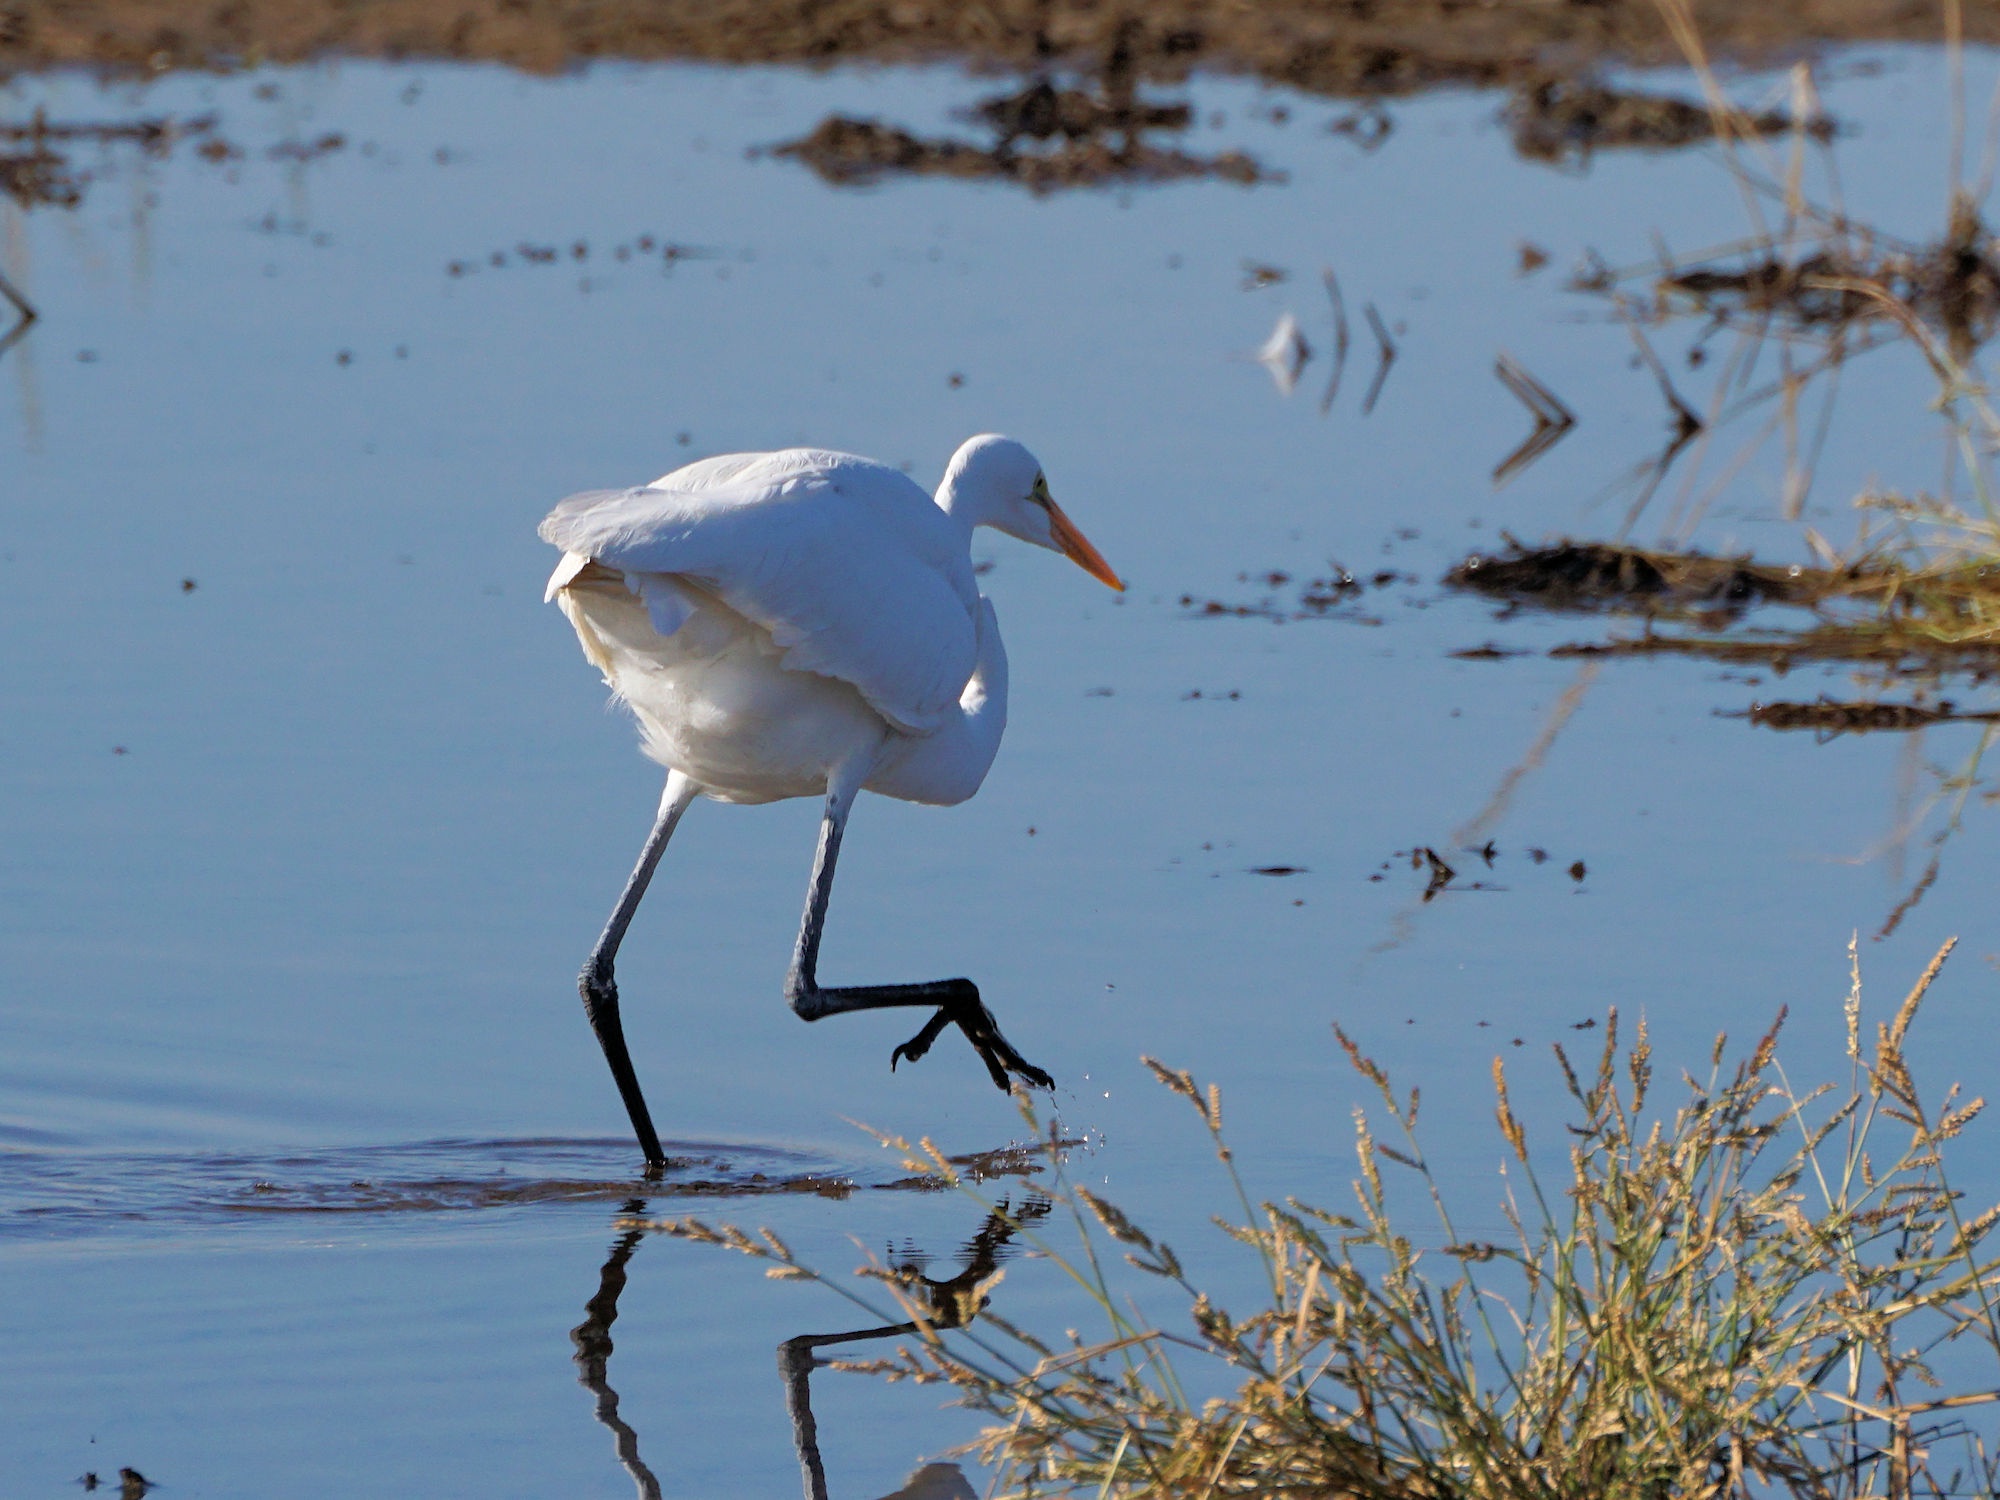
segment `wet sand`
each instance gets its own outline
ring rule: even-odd
[[[1465,0],[1260,0],[992,0],[977,6],[908,0],[286,0],[13,0],[0,9],[0,74],[74,65],[155,71],[297,61],[327,55],[484,61],[549,72],[596,58],[791,63],[957,59],[975,67],[1011,70],[1072,68],[1095,74],[1171,80],[1197,67],[1242,73],[1329,95],[1388,95],[1442,83],[1506,84],[1550,72],[1573,76],[1607,64],[1679,61],[1654,0],[1551,4],[1528,0],[1474,6]],[[1941,40],[1944,9],[1928,0],[1781,0],[1750,7],[1725,0],[1693,0],[1693,16],[1713,57],[1765,63],[1828,43]],[[1968,41],[2000,41],[2000,3],[1974,3],[1964,13]]]

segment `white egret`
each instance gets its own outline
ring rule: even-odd
[[[578,980],[585,1007],[651,1166],[665,1160],[622,1038],[614,957],[678,820],[697,795],[739,804],[824,795],[824,813],[806,906],[784,992],[802,1020],[884,1007],[936,1006],[933,1017],[890,1060],[921,1059],[946,1026],[957,1023],[1003,1091],[1013,1075],[1042,1088],[1053,1082],[1006,1041],[971,980],[821,987],[815,969],[839,847],[855,795],[863,789],[919,803],[954,804],[973,796],[990,768],[1005,725],[1007,662],[992,605],[978,590],[969,550],[974,529],[984,525],[1067,556],[1115,590],[1125,586],[1053,500],[1038,462],[1018,441],[982,434],[959,447],[933,500],[899,470],[854,455],[811,449],[709,457],[640,488],[586,492],[564,499],[540,526],[540,535],[565,553],[547,586],[607,684],[637,717],[646,753],[669,770],[657,818],[629,880]]]

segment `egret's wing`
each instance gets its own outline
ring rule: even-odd
[[[919,554],[899,526],[885,523],[878,504],[851,492],[873,477],[807,470],[776,480],[732,475],[696,488],[656,487],[582,493],[562,501],[539,528],[543,539],[627,574],[682,577],[772,633],[785,666],[847,681],[896,727],[916,733],[932,732],[955,707],[976,662],[977,625],[961,595],[961,581]]]

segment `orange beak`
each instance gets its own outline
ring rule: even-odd
[[[1116,590],[1123,592],[1126,586],[1098,551],[1053,501],[1048,501],[1052,536],[1062,553],[1094,577]]]

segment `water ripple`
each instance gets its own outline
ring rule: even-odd
[[[53,1238],[137,1224],[216,1224],[259,1216],[397,1214],[507,1209],[555,1202],[620,1202],[634,1197],[743,1196],[801,1193],[842,1198],[858,1190],[922,1187],[923,1179],[866,1179],[849,1164],[806,1151],[758,1145],[668,1142],[669,1164],[663,1175],[650,1180],[634,1169],[634,1147],[626,1138],[448,1139],[389,1145],[268,1152],[136,1153],[0,1149],[0,1239]]]

